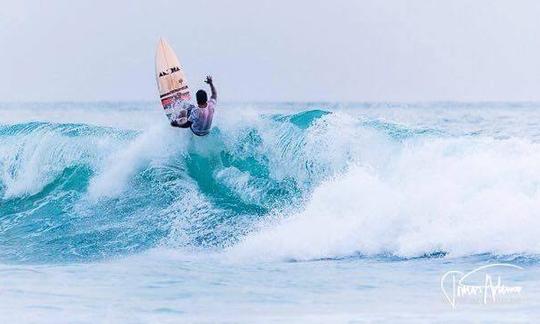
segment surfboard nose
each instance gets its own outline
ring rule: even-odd
[[[167,43],[164,37],[159,37],[157,44],[157,49],[165,47]]]
[[[166,39],[167,38],[161,37],[159,37],[158,44],[166,44],[168,43]]]

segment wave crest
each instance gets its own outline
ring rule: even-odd
[[[239,119],[223,119],[207,137],[200,138],[164,125],[136,131],[79,124],[23,123],[0,127],[0,259],[39,261],[85,260],[135,252],[162,245],[184,249],[208,249],[222,251],[230,258],[305,260],[379,254],[407,257],[444,253],[456,256],[483,253],[503,254],[540,253],[540,245],[535,243],[540,221],[536,215],[540,205],[539,187],[540,183],[540,146],[523,138],[498,139],[467,136],[449,136],[435,129],[413,129],[379,120],[367,120],[347,114],[313,110],[291,115],[250,115],[249,123]]]

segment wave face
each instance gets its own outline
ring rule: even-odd
[[[540,216],[540,147],[535,126],[509,127],[517,118],[504,107],[494,108],[476,107],[458,110],[445,107],[376,107],[309,109],[281,107],[279,111],[242,107],[220,116],[211,134],[203,139],[167,126],[161,114],[144,105],[145,110],[111,104],[105,107],[64,107],[46,106],[34,116],[24,108],[17,112],[21,118],[9,117],[5,106],[0,118],[0,260],[12,262],[72,262],[93,260],[135,253],[156,247],[217,252],[234,259],[304,260],[362,255],[386,255],[410,258],[436,254],[461,256],[487,253],[497,255],[518,254],[535,255],[540,253]],[[530,112],[528,107],[522,108],[520,115]]]

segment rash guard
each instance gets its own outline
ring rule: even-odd
[[[207,103],[207,107],[203,108],[198,107],[194,107],[191,111],[189,115],[188,120],[192,123],[191,128],[192,132],[196,135],[201,136],[207,135],[210,131],[212,124],[213,116],[215,109],[217,103],[215,99],[210,99]]]

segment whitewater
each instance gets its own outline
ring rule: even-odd
[[[76,103],[0,103],[0,320],[54,322],[68,318],[80,322],[277,321],[338,321],[499,320],[502,314],[515,321],[531,321],[539,316],[540,228],[540,103],[219,103],[211,134],[205,137],[195,137],[188,131],[171,128],[156,102],[110,102]],[[496,305],[463,304],[459,310],[451,308],[440,289],[441,275],[450,270],[468,271],[488,263],[511,263],[524,269],[511,275],[524,287],[520,300]]]

